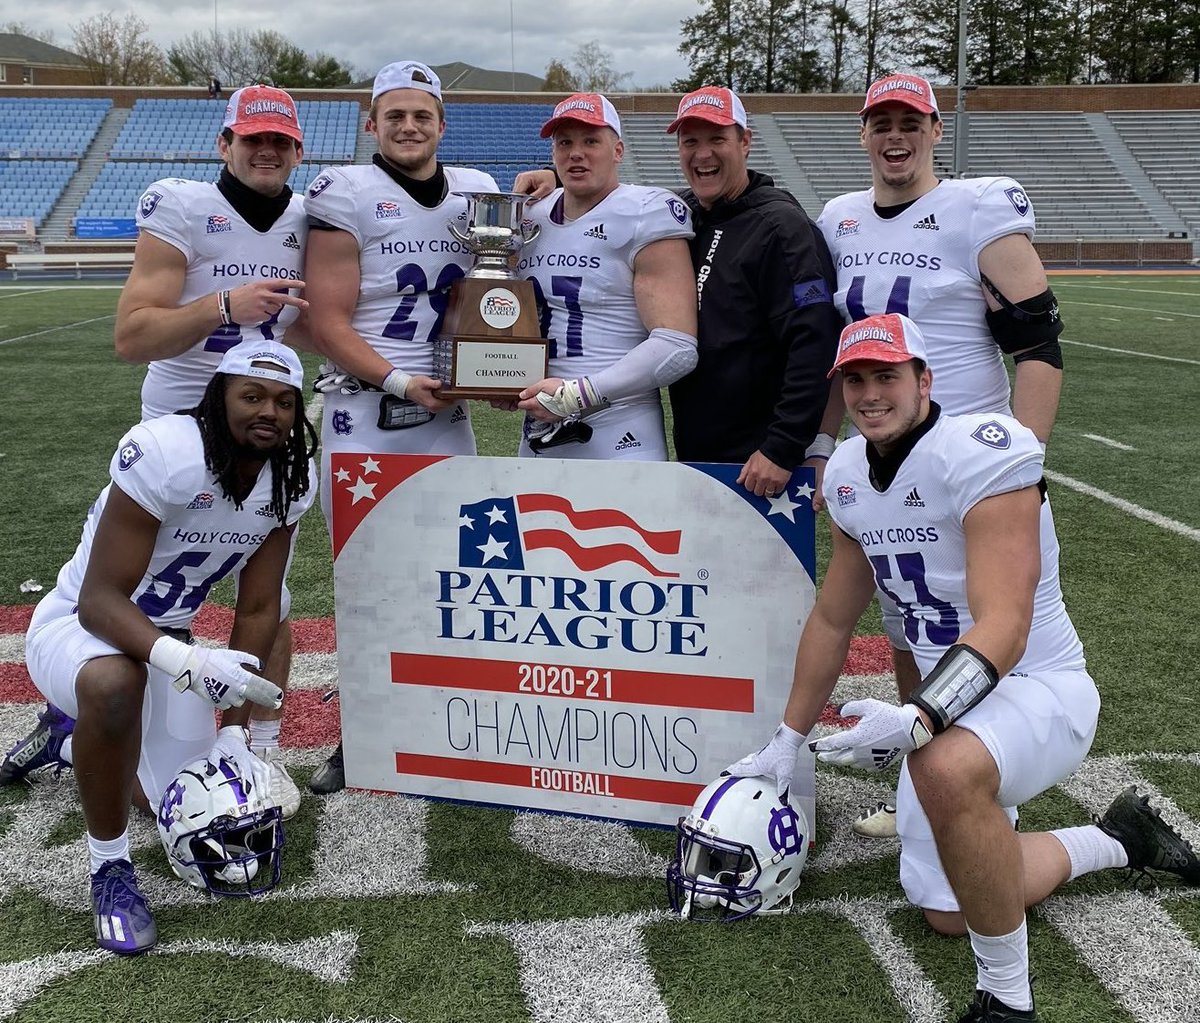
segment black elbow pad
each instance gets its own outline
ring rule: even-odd
[[[986,276],[981,276],[981,281],[1002,307],[997,310],[989,310],[986,314],[986,321],[994,339],[1003,352],[1010,354],[1056,342],[1063,328],[1056,298],[1050,288],[1038,295],[1014,304],[1001,293]]]

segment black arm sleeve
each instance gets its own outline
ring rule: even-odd
[[[766,457],[783,468],[793,469],[803,461],[804,453],[817,434],[831,385],[826,376],[834,360],[842,321],[832,300],[837,280],[825,240],[804,212],[795,208],[779,218],[763,264],[764,305],[768,311],[768,326],[776,342],[787,349],[782,387],[771,424],[761,450]]]

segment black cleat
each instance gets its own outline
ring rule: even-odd
[[[976,989],[974,1002],[968,1007],[964,1015],[959,1018],[958,1023],[1016,1023],[1016,1021],[1038,1021],[1036,1009],[1020,1010],[1010,1008],[992,993]]]
[[[56,768],[56,774],[72,766],[61,757],[61,751],[64,741],[72,733],[75,721],[53,705],[47,704],[46,709],[40,714],[35,728],[9,751],[0,765],[0,786],[12,784],[43,768],[52,766]]]
[[[345,786],[345,777],[343,755],[343,747],[340,742],[337,747],[324,764],[319,767],[312,777],[309,783],[309,790],[315,794],[322,795],[330,794],[343,790]]]
[[[1118,841],[1126,851],[1131,869],[1145,873],[1150,869],[1174,874],[1190,885],[1200,885],[1200,860],[1190,845],[1166,822],[1162,820],[1159,809],[1150,805],[1148,795],[1138,796],[1135,786],[1130,786],[1119,794],[1096,823],[1101,830]]]

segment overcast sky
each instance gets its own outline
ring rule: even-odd
[[[150,36],[162,47],[195,31],[212,31],[215,11],[219,29],[276,30],[307,51],[322,50],[353,66],[365,78],[385,63],[403,58],[438,64],[459,60],[486,68],[542,74],[551,58],[568,62],[579,45],[596,41],[612,52],[614,69],[630,73],[632,86],[667,85],[688,69],[677,51],[681,20],[699,11],[698,0],[511,0],[513,32],[510,46],[510,3],[505,0],[441,0],[419,3],[408,0],[357,0],[325,2],[314,0],[203,0],[188,4],[167,0],[140,0],[135,4],[111,0],[42,0],[5,11],[4,20],[18,20],[35,29],[53,31],[55,44],[71,49],[71,25],[109,9],[122,18],[132,10],[148,24]]]

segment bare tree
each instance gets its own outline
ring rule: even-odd
[[[87,65],[94,83],[101,85],[138,85],[159,84],[165,80],[165,64],[162,52],[147,36],[148,24],[131,12],[119,20],[113,12],[107,11],[71,26],[75,52]]]
[[[180,84],[201,85],[213,74],[230,88],[253,83],[273,84],[283,88],[332,87],[349,84],[353,78],[352,68],[321,52],[307,54],[280,33],[268,30],[250,32],[241,28],[227,32],[195,32],[174,43],[167,51],[167,63],[171,76]]]
[[[608,92],[620,90],[631,76],[630,72],[618,72],[612,67],[613,54],[596,41],[591,41],[580,46],[574,53],[572,59],[572,69],[580,90],[591,92]]]
[[[53,30],[43,29],[36,29],[22,22],[10,21],[0,26],[0,33],[22,35],[49,44],[53,44],[55,36]]]

